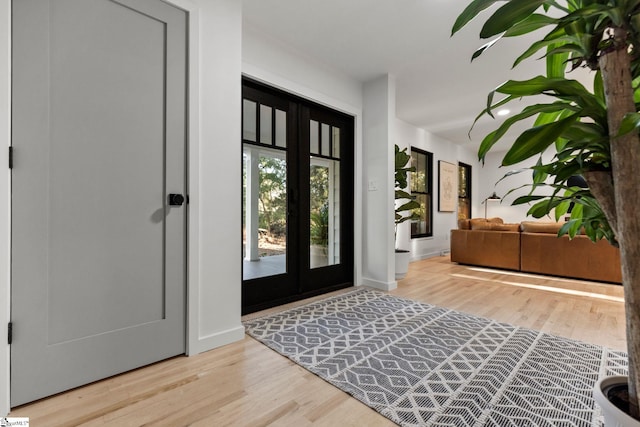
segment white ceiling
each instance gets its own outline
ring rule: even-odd
[[[509,78],[526,79],[544,72],[544,61],[528,61],[511,71],[513,60],[531,44],[532,37],[503,40],[472,63],[470,59],[473,52],[484,43],[477,37],[482,22],[473,22],[451,38],[451,28],[457,16],[471,0],[243,0],[244,25],[266,34],[344,74],[363,82],[387,73],[395,75],[397,83],[397,118],[458,143],[475,149],[484,135],[493,130],[499,122],[486,118],[475,127],[470,141],[467,134],[476,115],[484,108],[488,92]]]

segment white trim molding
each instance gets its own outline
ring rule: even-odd
[[[10,221],[11,203],[10,191],[11,185],[11,174],[7,168],[4,172],[0,173],[0,200],[5,200],[0,211],[0,347],[0,417],[8,414],[10,407],[10,347],[8,343],[8,325],[10,318],[10,235],[11,225]],[[8,148],[11,143],[11,0],[0,0],[0,160],[1,170],[8,165]]]

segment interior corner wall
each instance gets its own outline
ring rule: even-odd
[[[363,142],[364,177],[363,210],[366,214],[362,217],[363,231],[363,284],[384,290],[394,289],[398,285],[395,280],[394,231],[394,167],[395,107],[395,81],[389,74],[365,83],[363,93]]]
[[[412,261],[441,255],[449,250],[450,246],[449,238],[451,229],[457,228],[457,210],[453,212],[439,212],[438,207],[438,162],[443,161],[457,165],[459,161],[472,166],[472,198],[476,199],[476,185],[478,181],[478,174],[479,164],[474,152],[452,142],[437,136],[427,131],[400,120],[396,120],[396,142],[401,148],[406,147],[410,150],[411,147],[418,148],[433,154],[433,168],[432,173],[433,191],[433,236],[411,239],[409,222],[400,225],[398,232],[399,247],[410,248]]]
[[[190,113],[190,169],[189,173],[190,209],[193,213],[190,217],[189,275],[188,354],[195,354],[244,338],[244,329],[241,323],[241,150],[239,144],[241,137],[241,94],[242,4],[235,0],[189,0],[197,5],[197,34],[191,32],[192,68],[197,67],[195,91],[190,92],[190,105],[196,104]]]
[[[338,72],[294,49],[260,32],[245,22],[242,35],[242,73],[246,76],[276,88],[353,116],[355,123],[354,206],[354,284],[362,284],[362,220],[363,216],[362,195],[363,182],[362,173],[363,164],[362,155],[362,117],[363,99],[361,83]]]
[[[10,320],[10,200],[10,172],[6,168],[4,173],[0,173],[0,200],[5,200],[0,211],[0,363],[0,417],[6,416],[10,409],[9,391],[10,367],[10,347],[7,343],[7,325]],[[11,77],[10,73],[11,67],[11,0],[0,0],[0,164],[7,165],[8,147],[10,143],[11,103]]]

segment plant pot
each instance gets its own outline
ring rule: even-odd
[[[606,395],[606,390],[612,386],[617,385],[627,384],[628,377],[624,376],[611,376],[600,379],[596,384],[594,390],[594,399],[601,409],[604,417],[604,427],[640,427],[640,421],[636,420],[613,404]]]
[[[396,249],[395,252],[395,279],[397,280],[401,279],[405,277],[408,271],[409,264],[410,258],[410,251],[406,250]]]

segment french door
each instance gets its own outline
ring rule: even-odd
[[[353,118],[338,112],[245,79],[243,86],[243,311],[245,313],[353,285]]]

